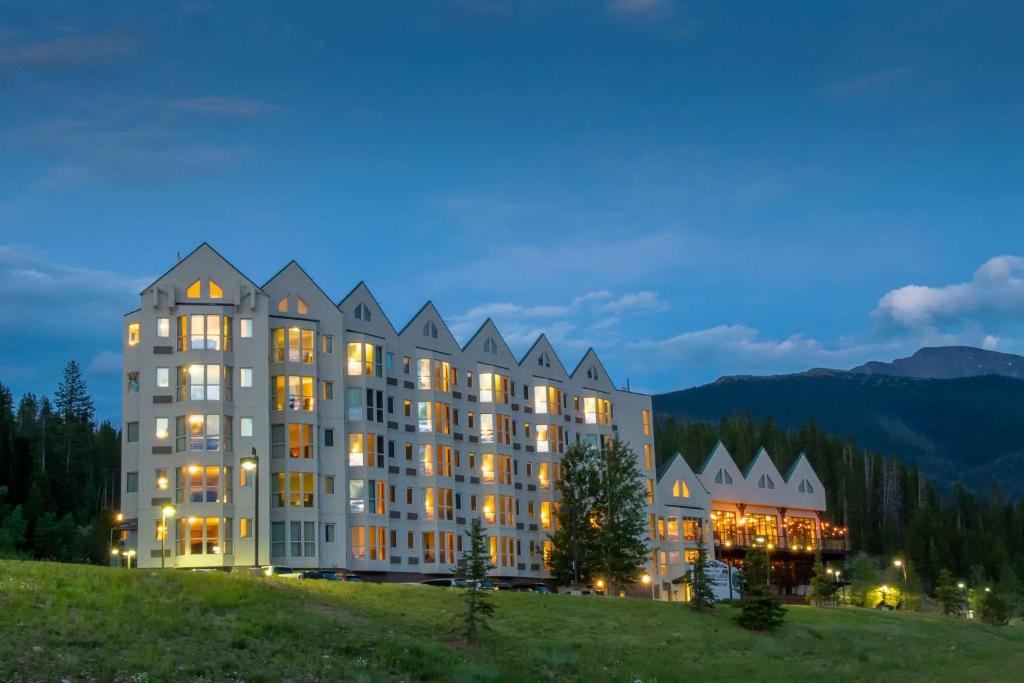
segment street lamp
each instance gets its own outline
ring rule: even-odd
[[[766,543],[766,536],[760,536],[755,537],[755,543],[763,547],[765,551],[767,562],[766,585],[771,586],[770,578],[771,566],[770,550],[774,548],[774,544]]]
[[[161,537],[161,569],[165,568],[165,543],[168,529],[167,526],[167,517],[173,517],[176,511],[174,507],[170,505],[165,505],[161,511],[161,517],[162,521],[160,539]]]
[[[133,549],[129,549],[125,551],[124,555],[127,561],[127,569],[131,569],[132,558],[136,555],[136,551]]]
[[[653,581],[651,575],[647,573],[644,573],[641,578],[641,583],[646,586],[649,585],[651,590],[651,599],[654,600],[655,598]]]
[[[598,579],[595,584],[596,588],[603,591],[604,587],[605,587],[605,583],[603,579]]]
[[[906,563],[901,559],[896,559],[892,562],[894,566],[902,570],[904,591],[903,592],[903,599],[906,600],[906,596],[908,588],[907,581],[907,574]]]
[[[254,473],[254,559],[253,566],[258,568],[259,564],[259,499],[259,478],[258,459],[255,447],[251,451],[252,455],[241,459],[240,463],[243,469],[247,472]]]
[[[111,526],[110,533],[110,546],[113,547],[114,545],[113,539],[114,531],[123,520],[123,513],[117,512],[114,517],[115,524]],[[116,555],[116,553],[112,553],[112,555]]]
[[[881,588],[882,598],[882,602],[884,609],[888,609],[887,600],[887,595],[889,589],[887,585],[882,585]]]

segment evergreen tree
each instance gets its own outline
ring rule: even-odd
[[[609,594],[614,594],[621,587],[635,582],[649,554],[646,540],[647,506],[644,478],[639,467],[639,459],[629,446],[616,438],[600,451],[598,462],[597,496],[594,508],[596,531],[594,554],[594,568],[607,583]]]
[[[1000,571],[1000,578],[997,589],[1001,597],[1007,604],[1008,609],[1011,616],[1017,616],[1021,614],[1022,602],[1022,598],[1021,594],[1022,590],[1021,584],[1012,565],[1008,562],[1003,565]]]
[[[91,431],[94,412],[94,407],[79,365],[73,360],[66,365],[62,380],[55,394],[56,407],[62,422],[65,474],[70,472],[72,454],[77,454],[83,450],[83,440]]]
[[[980,619],[986,623],[994,625],[1007,625],[1009,617],[1009,609],[1006,602],[996,590],[985,591],[980,601],[979,612],[978,612]]]
[[[467,642],[476,639],[480,630],[489,628],[486,620],[493,615],[495,609],[487,591],[482,586],[490,569],[490,558],[486,533],[478,517],[472,520],[468,534],[468,549],[461,557],[454,572],[457,577],[466,581],[467,585],[464,595],[465,609],[462,624],[462,632]]]
[[[821,556],[821,551],[820,547],[816,549],[810,582],[810,591],[808,595],[809,601],[813,604],[820,607],[833,604],[836,590],[836,586],[833,577],[828,574],[823,564]]]
[[[592,523],[597,503],[598,477],[597,452],[582,445],[577,444],[570,447],[564,455],[561,464],[561,477],[555,484],[560,497],[560,504],[557,509],[557,522],[554,533],[548,536],[552,541],[551,555],[548,559],[552,568],[552,574],[560,584],[578,587],[578,582],[588,582],[592,577],[592,559],[595,553],[596,531]]]
[[[710,579],[707,573],[708,555],[703,533],[698,536],[696,551],[696,557],[691,569],[688,570],[686,577],[691,589],[690,607],[698,612],[713,609],[716,600]]]
[[[769,559],[765,550],[758,545],[749,549],[744,559],[744,588],[740,603],[740,611],[736,621],[746,629],[761,631],[772,631],[783,623],[785,611],[775,596],[771,593],[767,584]]]
[[[948,569],[943,568],[939,574],[935,590],[935,599],[939,602],[942,607],[943,613],[948,616],[960,616],[965,613],[966,606],[966,602],[963,590],[959,588]]]

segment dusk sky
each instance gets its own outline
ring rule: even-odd
[[[364,279],[398,328],[431,298],[462,343],[490,316],[518,355],[544,330],[571,370],[589,345],[597,349],[616,383],[652,393],[705,383],[725,374],[786,372],[908,355],[922,345],[964,344],[1024,353],[1024,4],[979,2],[737,3],[678,4],[663,0],[624,0],[577,2],[470,0],[332,4],[332,8],[287,9],[263,3],[57,3],[0,2],[0,381],[15,392],[53,393],[66,360],[81,361],[102,418],[119,415],[121,315],[138,306],[138,292],[204,240],[260,284],[294,257],[336,301]]]

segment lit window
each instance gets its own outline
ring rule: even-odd
[[[240,368],[240,386],[244,388],[251,388],[253,383],[253,368],[246,368],[242,367],[244,368]]]
[[[686,498],[690,497],[690,491],[686,482],[680,479],[675,481],[673,485],[672,494],[675,497],[682,497]]]
[[[647,469],[651,469],[654,467],[653,452],[651,444],[644,444],[645,460],[645,464]]]
[[[308,306],[304,300],[300,297],[296,297],[296,309],[298,313],[303,315],[308,313]]]
[[[278,312],[288,312],[289,306],[288,295],[280,299],[277,305]]]
[[[240,417],[240,436],[245,437],[253,437],[254,422],[253,417]]]
[[[190,284],[186,290],[186,294],[187,298],[193,299],[201,297],[201,280],[197,279],[191,284]]]
[[[156,370],[156,385],[160,388],[169,388],[169,368],[163,367],[158,367]]]
[[[209,290],[210,298],[218,299],[223,298],[223,290],[216,282],[211,279],[209,282]]]
[[[374,345],[368,343],[350,342],[347,348],[347,374],[350,376],[356,376],[364,374],[369,375],[374,375],[378,366],[379,360],[375,359],[375,349]]]
[[[365,513],[366,509],[365,492],[365,480],[349,480],[349,513]],[[360,529],[358,526],[353,531]]]
[[[165,338],[170,336],[170,318],[162,317],[157,319],[157,336],[161,338]]]
[[[364,464],[364,435],[361,433],[350,433],[348,440],[348,465],[351,467],[362,467]]]
[[[129,323],[127,328],[128,334],[128,338],[127,342],[129,346],[134,346],[140,344],[140,323]]]
[[[240,320],[240,338],[251,338],[253,335],[253,320],[250,318],[244,318]]]
[[[490,483],[495,480],[495,474],[494,455],[492,454],[486,453],[481,455],[481,473],[483,482]]]
[[[418,374],[418,389],[425,390],[431,390],[431,359],[421,358],[417,360]]]
[[[221,419],[219,415],[191,415],[187,417],[188,431],[188,451],[215,451],[220,449],[221,441]]]
[[[329,354],[333,353],[334,339],[333,335],[322,335],[321,339],[322,341],[322,345],[321,351],[325,354]]]
[[[642,412],[643,434],[646,436],[650,436],[651,432],[651,414],[649,410],[643,410]]]
[[[158,440],[164,440],[168,438],[169,434],[169,418],[165,417],[157,417],[155,420],[155,438]]]
[[[432,404],[428,401],[420,401],[417,406],[418,428],[418,432],[429,432],[433,430],[432,421]]]

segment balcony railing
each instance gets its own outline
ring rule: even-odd
[[[804,552],[813,553],[818,547],[827,552],[847,552],[849,548],[848,538],[807,539],[803,538],[794,539],[780,538],[774,538],[745,533],[735,533],[714,537],[715,548],[722,549],[736,548],[744,549],[763,544],[769,546],[769,550],[784,550],[792,552]],[[759,537],[766,540],[758,541]]]

